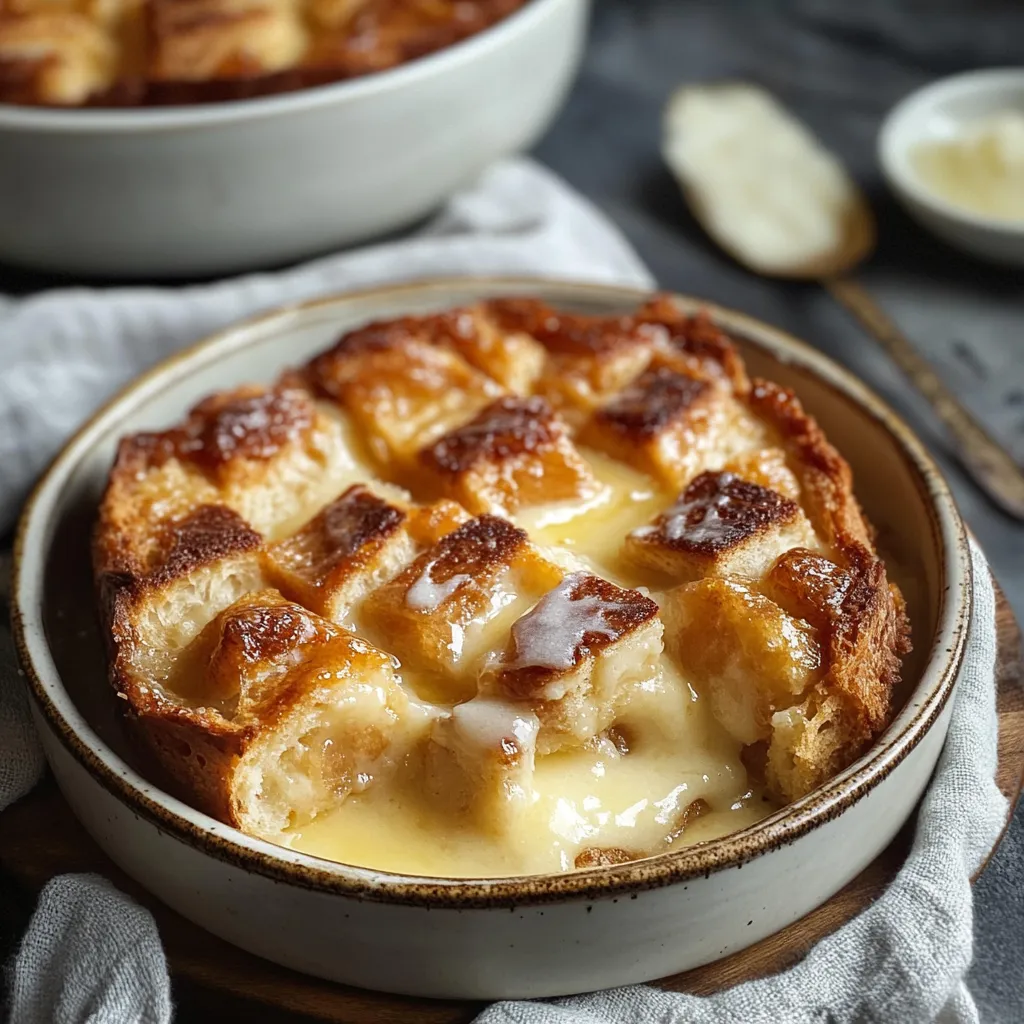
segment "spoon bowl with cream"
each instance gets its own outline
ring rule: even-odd
[[[913,217],[945,242],[969,254],[1006,265],[1024,266],[1024,69],[997,69],[966,73],[947,78],[914,93],[897,105],[884,122],[879,137],[879,160],[889,184]]]

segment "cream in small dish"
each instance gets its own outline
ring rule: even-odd
[[[941,748],[969,622],[970,566],[964,531],[946,487],[918,442],[881,403],[837,366],[789,337],[733,312],[708,306],[712,318],[735,339],[750,373],[793,387],[852,465],[859,497],[886,550],[899,552],[897,574],[915,630],[915,646],[894,699],[892,722],[870,749],[813,791],[735,833],[629,862],[494,878],[427,877],[338,863],[246,834],[178,799],[155,782],[151,764],[118,724],[93,609],[81,597],[92,589],[88,539],[119,437],[141,431],[163,432],[211,392],[257,380],[268,384],[360,324],[397,316],[430,314],[497,296],[535,294],[554,306],[592,314],[625,313],[648,298],[632,290],[537,281],[489,280],[433,282],[354,295],[272,314],[229,331],[144,377],[99,414],[58,458],[30,502],[18,534],[14,595],[16,633],[44,746],[62,790],[90,832],[122,867],[179,912],[219,935],[261,956],[318,976],[389,991],[470,998],[556,995],[661,977],[714,960],[771,934],[824,901],[867,865],[890,841],[920,798]],[[706,305],[679,299],[688,313]]]
[[[914,93],[897,105],[884,122],[879,136],[878,155],[886,179],[904,205],[919,222],[948,243],[971,254],[1005,264],[1024,265],[1024,70],[1007,69],[973,72],[946,78]]]
[[[939,196],[968,211],[1009,223],[1024,222],[1024,108],[1017,110],[1008,109],[967,124],[951,138],[918,143],[911,152],[912,164],[924,183]]]

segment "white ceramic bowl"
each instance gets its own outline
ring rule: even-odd
[[[895,721],[869,753],[819,790],[733,836],[629,864],[562,874],[486,880],[406,877],[329,862],[244,835],[169,796],[147,780],[120,726],[93,614],[88,544],[97,502],[120,434],[165,427],[208,392],[244,381],[266,380],[330,343],[340,331],[371,319],[440,309],[494,295],[533,293],[563,307],[603,313],[634,306],[644,296],[629,289],[508,279],[443,281],[372,291],[280,311],[229,330],[151,371],[104,408],[66,447],[39,485],[24,514],[16,543],[15,630],[47,756],[63,793],[90,833],[121,867],[180,913],[231,942],[291,968],[360,986],[430,996],[481,998],[550,996],[636,982],[687,970],[742,949],[811,911],[852,879],[892,840],[925,789],[945,737],[954,682],[968,632],[971,569],[964,530],[946,486],[920,444],[883,404],[847,373],[807,346],[745,316],[710,307],[713,315],[737,337],[751,371],[793,386],[852,463],[861,500],[879,529],[883,549],[899,553],[896,575],[908,598],[917,654],[907,663]]]
[[[475,37],[397,68],[361,78],[270,97],[215,104],[145,109],[45,109],[0,105],[0,260],[52,271],[124,277],[213,274],[281,263],[398,229],[425,216],[497,158],[530,146],[548,125],[565,96],[581,56],[589,0],[531,0],[521,10]]]
[[[878,157],[887,182],[908,211],[926,228],[951,245],[967,253],[1003,264],[1024,266],[1024,223],[1015,224],[971,212],[942,198],[924,184],[914,169],[910,155],[915,146],[924,142],[949,139],[959,133],[967,123],[1010,108],[1024,113],[1024,69],[992,69],[961,74],[943,79],[911,94],[894,108],[883,123],[878,139]]]

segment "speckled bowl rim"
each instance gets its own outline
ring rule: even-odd
[[[345,897],[434,908],[510,907],[567,900],[595,900],[680,883],[739,866],[797,839],[840,814],[871,791],[904,760],[939,717],[953,689],[964,653],[971,610],[971,562],[965,528],[941,473],[907,425],[861,382],[810,346],[755,319],[701,300],[677,295],[685,305],[707,309],[723,327],[768,355],[812,374],[888,430],[930,512],[931,527],[941,555],[937,628],[921,678],[889,730],[861,759],[809,795],[738,832],[713,841],[626,864],[564,873],[489,879],[424,878],[345,865],[284,848],[247,835],[197,811],[153,786],[118,756],[91,729],[63,687],[44,635],[42,569],[50,541],[47,530],[65,478],[95,442],[117,424],[121,404],[142,400],[168,377],[176,381],[250,342],[254,328],[288,330],[309,309],[372,301],[376,316],[399,315],[407,301],[437,294],[440,303],[451,290],[538,294],[555,303],[592,302],[620,308],[637,305],[649,293],[633,288],[525,277],[439,279],[373,288],[281,308],[238,323],[163,361],[116,394],[71,439],[38,482],[23,511],[15,538],[12,616],[14,638],[31,694],[42,716],[66,751],[99,783],[134,812],[182,842],[214,858],[280,882]]]
[[[258,97],[153,107],[95,108],[38,107],[0,103],[0,129],[42,133],[83,134],[154,132],[228,125],[262,117],[287,116],[329,105],[352,103],[405,87],[416,89],[424,79],[477,59],[484,59],[518,33],[530,31],[549,14],[551,8],[566,0],[528,0],[521,8],[473,35],[441,49],[390,68],[356,77]],[[591,0],[570,0],[587,4]]]

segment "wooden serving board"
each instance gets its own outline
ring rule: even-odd
[[[372,993],[308,977],[252,956],[207,933],[167,908],[116,868],[79,825],[51,779],[46,781],[0,817],[0,865],[17,879],[36,890],[57,873],[90,871],[102,873],[152,911],[160,930],[174,978],[218,993],[220,1002],[233,996],[323,1021],[354,1024],[460,1024],[473,1020],[482,1003],[423,1000]],[[784,930],[746,950],[719,961],[659,982],[665,988],[706,995],[738,983],[779,971],[800,959],[815,944],[874,901],[904,863],[912,838],[912,825],[908,825],[870,866],[828,902]],[[1021,634],[1008,603],[997,587],[999,758],[996,782],[1009,799],[1011,814],[1021,790],[1024,767],[1024,667],[1021,660]]]

